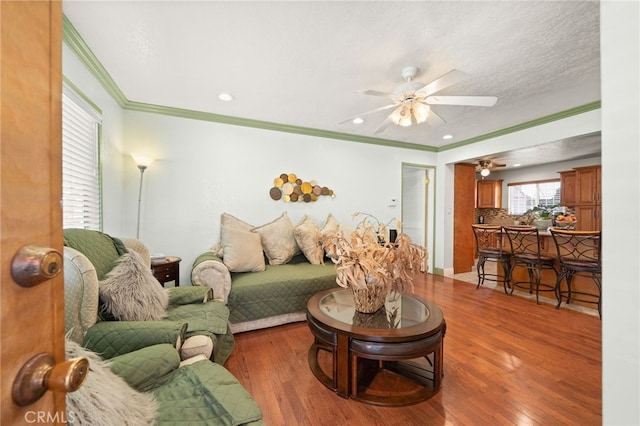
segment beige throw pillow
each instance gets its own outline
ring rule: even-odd
[[[340,231],[340,226],[338,222],[332,214],[329,214],[323,226],[320,230],[320,242],[322,243],[324,239],[329,235]],[[326,256],[330,258],[335,254],[327,251]]]
[[[265,270],[265,264],[260,235],[249,231],[231,227],[224,227],[221,232],[221,245],[224,252],[223,262],[230,272],[260,272]]]
[[[250,231],[254,226],[247,223],[241,220],[230,214],[226,213],[222,213],[220,217],[220,235],[222,235],[223,229],[230,227],[243,230]],[[217,243],[212,246],[210,250],[214,252],[218,257],[223,257],[224,255],[221,239]]]
[[[253,231],[261,236],[262,243],[262,247],[269,261],[269,265],[278,265],[285,264],[290,261],[292,257],[300,252],[300,250],[296,242],[294,234],[294,228],[286,212],[284,212],[280,217],[267,224],[254,228]]]
[[[320,238],[320,229],[316,223],[312,218],[305,216],[302,222],[294,228],[294,236],[297,244],[307,259],[311,264],[318,265],[323,263],[324,250],[322,248]]]

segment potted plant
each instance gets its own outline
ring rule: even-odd
[[[540,229],[546,230],[548,228],[552,225],[552,215],[554,209],[561,205],[544,206],[539,204],[526,212],[524,213],[530,217],[529,223],[533,224]]]
[[[391,243],[387,237],[387,225],[383,224],[370,214],[364,213],[355,213],[354,217],[363,216],[356,229],[347,236],[342,229],[323,237],[322,245],[336,265],[337,284],[345,288],[352,288],[356,310],[364,313],[374,313],[384,305],[387,295],[392,292],[413,292],[414,273],[426,272],[426,251],[424,247],[413,243],[408,235],[398,232],[395,242]],[[401,229],[401,224],[396,220],[397,229]]]

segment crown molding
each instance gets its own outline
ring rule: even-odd
[[[601,101],[596,101],[586,104],[529,121],[513,126],[461,141],[450,144],[437,148],[436,152],[441,152],[486,140],[545,124],[601,108]]]
[[[205,112],[144,103],[129,100],[124,94],[82,38],[68,18],[63,15],[63,41],[76,55],[79,59],[121,108],[127,110],[152,113],[184,118],[283,132],[383,146],[431,152],[440,152],[460,147],[544,124],[600,108],[602,102],[598,101],[530,121],[521,124],[440,147],[430,146],[410,143],[387,139],[363,136],[263,121],[229,116]]]

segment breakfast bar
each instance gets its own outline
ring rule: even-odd
[[[598,302],[600,291],[594,280],[590,274],[575,274],[572,279],[571,290],[572,294],[581,295],[578,298],[572,297],[569,304],[576,305],[593,309]],[[540,254],[554,257],[556,260],[555,267],[559,274],[561,270],[558,260],[558,251],[551,232],[539,230]],[[526,268],[520,267],[513,270],[511,276],[511,281],[525,281],[529,280],[529,273]],[[541,283],[546,283],[554,286],[556,280],[556,274],[550,269],[545,269],[541,271]],[[568,291],[566,279],[561,279],[559,291],[564,295],[562,302],[567,304],[566,295]],[[498,265],[498,274],[501,278],[505,276],[504,268]]]

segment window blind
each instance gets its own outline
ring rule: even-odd
[[[62,105],[62,173],[63,189],[62,200],[64,228],[79,228],[97,230],[101,230],[101,187],[99,161],[99,139],[101,120],[101,114],[71,88],[64,84],[63,88]]]

